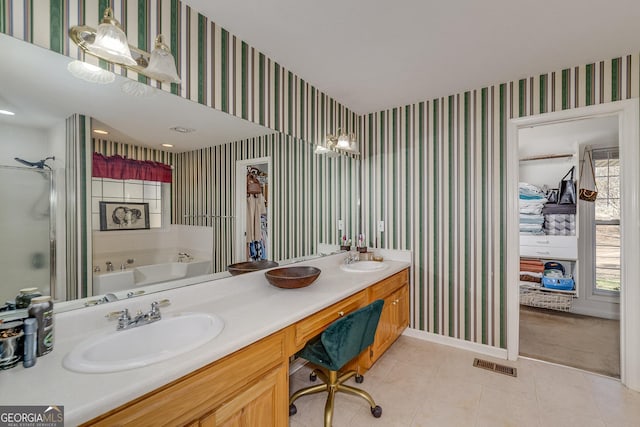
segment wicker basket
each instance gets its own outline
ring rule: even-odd
[[[572,295],[552,293],[540,290],[521,287],[520,290],[520,304],[534,307],[543,308],[566,312],[570,310],[573,297]]]

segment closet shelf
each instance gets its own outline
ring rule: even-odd
[[[521,162],[526,161],[546,160],[549,159],[571,158],[575,155],[571,153],[567,153],[565,154],[554,154],[544,155],[534,156],[522,158],[520,160]]]

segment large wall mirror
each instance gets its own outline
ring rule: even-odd
[[[318,243],[337,244],[342,235],[355,235],[358,230],[359,161],[351,156],[317,156],[311,144],[121,76],[106,84],[85,81],[72,75],[68,69],[72,59],[0,33],[0,49],[4,56],[0,69],[0,101],[15,110],[15,116],[0,115],[0,195],[0,231],[3,235],[0,250],[0,307],[15,301],[20,289],[36,288],[45,295],[51,293],[62,310],[129,297],[170,287],[181,286],[227,276],[227,265],[253,257],[284,262],[318,254]],[[95,152],[106,158],[117,157],[168,164],[172,169],[171,182],[97,177],[91,172]],[[237,212],[245,198],[258,196],[247,189],[254,179],[261,185],[266,224],[262,231],[251,228],[246,212]],[[238,233],[247,233],[246,239],[238,238]],[[338,230],[339,219],[345,227]]]

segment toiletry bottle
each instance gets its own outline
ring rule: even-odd
[[[18,364],[22,360],[23,354],[23,320],[16,320],[14,321],[4,322],[0,324],[0,370],[10,369]]]
[[[29,316],[35,318],[38,326],[37,331],[37,356],[39,357],[52,351],[54,342],[54,330],[53,307],[53,303],[50,296],[40,296],[32,299],[28,309]]]
[[[23,365],[25,368],[29,368],[35,365],[37,357],[36,353],[37,347],[37,320],[33,318],[29,318],[25,319],[23,327],[24,335],[24,346]]]
[[[19,309],[27,308],[33,298],[37,297],[42,295],[38,288],[28,288],[20,289],[19,294],[15,300],[16,308]]]

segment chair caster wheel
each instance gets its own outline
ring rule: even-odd
[[[373,408],[371,408],[371,412],[374,417],[376,418],[380,418],[382,414],[382,408],[378,405]]]
[[[364,379],[365,378],[361,375],[357,375],[359,374],[355,375],[355,382],[360,384],[363,383]]]
[[[313,372],[310,373],[309,378],[310,381],[315,382],[317,379],[317,375],[314,370]]]
[[[296,404],[290,404],[289,409],[289,416],[292,416],[296,414],[297,413],[297,409],[295,405]],[[379,408],[378,406],[377,408]],[[372,410],[373,412],[373,409]]]

